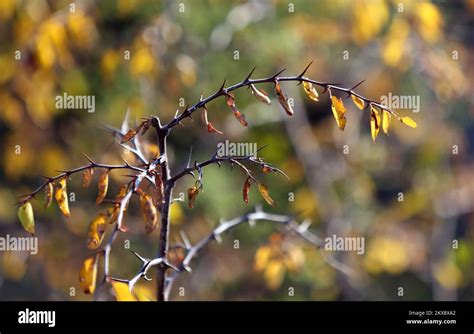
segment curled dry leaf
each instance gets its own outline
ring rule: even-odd
[[[248,203],[249,199],[249,193],[251,185],[251,178],[252,177],[248,176],[244,183],[243,190],[243,201],[246,203]]]
[[[90,257],[84,260],[82,267],[79,274],[79,281],[80,287],[84,293],[89,294],[93,294],[95,290],[96,284],[97,273],[98,263],[98,254]]]
[[[372,106],[371,107],[371,114],[370,118],[371,118],[370,124],[371,128],[371,133],[373,141],[375,142],[375,140],[379,132],[380,128],[380,117],[377,109]]]
[[[312,83],[310,82],[304,81],[303,83],[303,87],[305,92],[311,100],[318,102],[319,100],[319,95],[316,89]]]
[[[89,187],[90,183],[91,182],[94,171],[95,170],[91,167],[84,170],[82,178],[82,187],[85,188]]]
[[[147,194],[142,192],[140,195],[140,201],[142,210],[145,220],[145,228],[146,234],[149,234],[155,230],[157,226],[158,220],[158,212],[154,204],[151,196]]]
[[[23,227],[26,231],[32,235],[36,234],[35,233],[35,228],[34,215],[31,203],[30,202],[26,202],[21,206],[19,207],[18,214],[19,219]]]
[[[258,100],[268,105],[271,105],[271,101],[267,93],[262,89],[260,89],[256,88],[252,83],[250,86],[252,93],[257,99]]]
[[[355,105],[361,110],[363,110],[365,108],[365,104],[364,100],[363,100],[357,96],[353,95],[351,95],[351,97]]]
[[[103,213],[98,214],[92,221],[89,226],[88,234],[87,247],[90,249],[97,249],[102,241],[104,237],[107,226],[108,215]]]
[[[194,187],[188,189],[187,194],[188,192],[188,204],[189,208],[193,208],[194,204],[198,194],[199,194],[199,188],[198,186],[194,186]]]
[[[98,188],[98,195],[96,199],[96,204],[100,204],[104,199],[107,193],[108,188],[109,172],[107,169],[100,177],[99,179]]]
[[[211,122],[208,121],[208,111],[206,106],[204,105],[202,108],[202,117],[203,121],[207,128],[208,132],[212,133],[213,132],[223,135],[224,133],[220,131],[213,126]]]
[[[258,188],[261,195],[270,206],[276,206],[276,202],[270,197],[269,192],[269,188],[265,185],[261,183],[258,183]]]
[[[111,283],[115,296],[117,301],[137,301],[137,299],[130,291],[128,284],[126,283],[112,280]]]
[[[247,123],[245,115],[238,110],[235,104],[235,99],[233,95],[233,94],[228,93],[224,96],[226,96],[226,102],[228,106],[229,106],[235,117],[240,123],[243,126],[248,126],[248,121]]]
[[[59,183],[55,191],[55,200],[56,200],[61,211],[65,217],[69,217],[70,215],[69,207],[68,203],[67,190],[66,178],[62,178],[59,182]]]
[[[391,120],[391,113],[386,110],[382,110],[382,127],[385,134],[388,135],[388,131]]]
[[[45,187],[45,205],[44,203],[45,208],[48,208],[50,205],[52,201],[54,189],[53,190],[53,186],[51,182],[49,182]]]
[[[341,99],[335,96],[331,96],[331,101],[332,103],[331,108],[337,124],[340,130],[344,130],[346,123],[346,119],[345,114],[346,110],[344,105]]]
[[[280,104],[289,116],[292,116],[294,113],[293,109],[284,93],[282,92],[281,87],[278,81],[276,81],[275,84],[275,90]]]

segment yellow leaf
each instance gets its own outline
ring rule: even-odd
[[[127,284],[123,282],[113,281],[111,282],[117,301],[137,301],[137,298],[130,292],[128,284]]]
[[[84,170],[83,174],[82,183],[82,187],[87,188],[89,185],[91,181],[94,171],[94,169],[92,168],[88,168]]]
[[[257,89],[252,83],[250,86],[252,93],[257,99],[258,100],[268,105],[271,105],[271,101],[266,92],[262,89]]]
[[[106,170],[100,177],[98,185],[98,195],[96,199],[96,204],[97,204],[101,203],[104,199],[106,195],[108,188],[108,170]]]
[[[391,120],[391,113],[385,110],[382,110],[382,124],[384,133],[388,135],[388,131]]]
[[[406,125],[413,128],[417,128],[417,123],[409,117],[407,116],[400,118],[400,121]]]
[[[272,253],[271,247],[267,246],[263,246],[259,247],[257,251],[256,251],[254,263],[254,270],[258,271],[262,271],[266,266],[271,257],[271,253]]]
[[[261,183],[258,183],[258,188],[260,192],[261,195],[269,205],[273,206],[277,205],[276,204],[269,194],[269,190],[267,186]]]
[[[370,122],[371,128],[371,133],[373,141],[375,142],[375,140],[379,132],[380,128],[380,117],[378,112],[375,108],[371,106],[371,124]]]
[[[351,95],[351,97],[353,101],[360,110],[363,110],[365,106],[365,102],[360,98],[354,95]]]
[[[107,214],[101,213],[93,219],[89,226],[87,245],[88,249],[97,249],[104,237],[107,226],[107,218],[108,218]]]
[[[332,104],[331,108],[334,116],[338,125],[339,129],[344,130],[346,123],[346,118],[344,114],[345,114],[346,110],[341,99],[335,96],[331,96]]]
[[[98,263],[98,255],[92,256],[84,260],[82,267],[80,271],[79,278],[80,288],[87,294],[93,294],[95,290],[96,284],[97,271]]]
[[[264,272],[264,277],[266,284],[269,289],[274,290],[278,288],[281,284],[283,281],[285,273],[285,267],[282,261],[278,260],[271,260],[266,267],[266,268]]]
[[[316,89],[311,82],[304,81],[303,83],[303,87],[305,92],[311,100],[316,101],[316,102],[320,100],[318,99],[319,95]]]
[[[48,208],[50,205],[52,201],[53,193],[54,191],[52,183],[51,182],[47,184],[45,188],[45,205],[44,203],[45,208]]]
[[[55,198],[61,211],[65,217],[69,217],[70,215],[67,193],[66,178],[62,178],[59,182],[59,184],[55,192]]]
[[[20,207],[18,211],[18,216],[21,223],[25,230],[29,233],[33,235],[35,234],[35,228],[34,215],[32,207],[30,202],[27,202],[21,206]]]

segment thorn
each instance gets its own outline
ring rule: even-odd
[[[225,78],[221,86],[217,91],[216,94],[218,94],[226,91],[224,89],[226,81],[226,80]]]
[[[144,258],[134,251],[130,250],[130,252],[132,252],[141,262],[146,263],[150,261],[149,259]]]
[[[257,67],[253,67],[253,68],[245,79],[244,82],[246,83],[250,81],[250,77],[251,77],[256,68]]]
[[[124,163],[126,166],[130,166],[130,165],[126,160],[123,155],[121,155],[121,159]]]
[[[183,267],[186,272],[191,273],[192,271],[191,266],[190,268],[187,264],[183,264]]]
[[[40,177],[46,179],[51,182],[53,179],[53,178],[47,176],[41,175],[40,176]]]
[[[283,69],[282,70],[278,72],[270,78],[272,78],[272,79],[276,80],[277,77],[287,69],[285,68]]]
[[[133,178],[137,178],[137,175],[125,174],[121,176]]]
[[[297,77],[302,78],[311,65],[312,65],[313,61],[311,61],[306,67],[303,71],[303,72]],[[301,82],[300,83],[301,85]]]
[[[351,88],[350,89],[351,91],[358,87],[360,85],[364,82],[365,82],[365,79],[361,81],[355,85]]]
[[[255,207],[255,213],[259,213],[263,212],[262,210],[262,206],[260,204],[256,204]]]
[[[190,249],[192,246],[187,236],[183,230],[182,230],[179,232],[182,240],[184,244],[187,249]]]
[[[194,178],[195,178],[195,173],[193,171],[190,171],[186,173],[190,175]]]
[[[203,100],[203,94],[201,93],[199,100],[201,103]]]
[[[186,167],[187,168],[191,167],[190,166],[192,155],[193,150],[193,146],[191,146],[189,153],[187,162]]]
[[[305,219],[298,227],[298,232],[301,233],[302,233],[306,232],[311,224],[311,220],[307,219]]]
[[[269,144],[267,144],[259,148],[257,148],[257,152],[258,152],[269,146]]]
[[[96,164],[95,163],[88,155],[83,152],[82,151],[82,155],[92,164]]]

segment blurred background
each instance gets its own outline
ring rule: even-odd
[[[226,77],[228,85],[241,81],[255,65],[254,77],[267,77],[286,67],[288,75],[298,75],[310,61],[315,61],[306,75],[320,81],[341,82],[346,88],[366,79],[357,91],[373,100],[387,94],[420,96],[420,113],[400,109],[419,124],[415,130],[393,120],[388,137],[381,133],[374,144],[370,135],[369,112],[362,112],[346,99],[348,125],[342,133],[335,124],[327,92],[316,102],[310,101],[296,83],[281,83],[285,92],[294,99],[295,116],[288,118],[274,98],[272,84],[259,85],[272,96],[272,106],[261,104],[245,89],[235,91],[237,105],[246,116],[250,127],[244,128],[235,120],[222,99],[208,105],[210,121],[232,141],[255,142],[258,146],[269,145],[258,155],[289,174],[289,180],[275,174],[262,177],[277,205],[274,209],[265,204],[255,188],[251,190],[249,205],[242,201],[243,174],[235,168],[212,166],[204,170],[204,190],[191,210],[184,201],[172,204],[171,241],[176,240],[183,229],[193,243],[207,235],[220,219],[230,219],[250,211],[257,203],[271,213],[296,214],[312,221],[311,229],[320,237],[336,235],[365,237],[365,253],[337,252],[334,256],[355,272],[349,277],[327,264],[321,253],[270,223],[244,224],[226,235],[221,244],[213,243],[192,262],[193,274],[183,273],[176,283],[170,298],[174,300],[474,300],[474,181],[473,156],[474,151],[473,90],[474,1],[390,1],[386,0],[276,1],[76,1],[73,13],[69,1],[1,0],[0,13],[0,235],[27,236],[17,219],[16,197],[34,190],[42,181],[39,175],[57,175],[56,171],[84,165],[83,151],[100,163],[121,163],[120,155],[134,163],[133,156],[123,151],[100,125],[120,127],[128,109],[131,123],[152,114],[169,121],[177,109],[213,93]],[[0,300],[92,300],[79,290],[78,275],[84,258],[89,254],[86,245],[88,223],[103,207],[95,206],[97,175],[89,189],[82,189],[79,174],[68,183],[68,191],[76,193],[69,220],[63,217],[55,204],[44,210],[42,193],[34,203],[39,254],[0,251]],[[130,279],[141,265],[122,245],[129,239],[131,248],[147,258],[157,254],[159,230],[145,237],[139,202],[133,199],[124,222],[131,230],[118,236],[111,254],[111,275]],[[190,146],[194,147],[194,160],[208,159],[224,136],[208,133],[198,116],[188,120],[169,137],[171,168],[175,172],[185,164]],[[96,111],[55,109],[55,95],[95,95]],[[123,172],[113,171],[109,194],[113,195],[124,182]],[[155,281],[140,283],[138,289],[152,299]],[[144,149],[151,154],[156,151],[153,133],[145,137]],[[178,183],[175,195],[194,185],[191,176]],[[272,261],[264,261],[262,253],[272,248]],[[108,286],[100,299],[114,299]],[[234,249],[234,240],[239,240],[240,248]],[[183,287],[186,295],[180,296],[178,288]],[[293,286],[294,297],[287,293]]]

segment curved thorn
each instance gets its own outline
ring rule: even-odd
[[[364,82],[365,82],[365,79],[361,81],[355,85],[351,88],[350,87],[350,91],[354,90],[356,88]]]
[[[275,74],[275,76],[274,74],[271,78],[275,79],[282,73],[287,69],[285,68],[283,69]]]
[[[217,91],[215,94],[219,94],[223,92],[224,92],[225,82],[226,84],[226,80],[225,78],[221,86]]]

